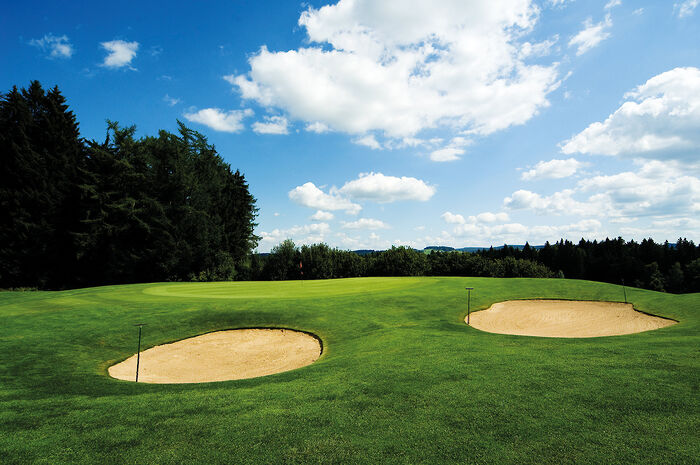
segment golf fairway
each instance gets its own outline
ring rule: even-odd
[[[470,310],[477,311],[506,300],[541,299],[623,301],[621,286],[574,280],[459,278],[419,278],[363,278],[323,281],[143,284],[48,292],[1,292],[0,301],[0,464],[362,463],[641,464],[695,464],[700,453],[697,431],[700,427],[700,294],[673,295],[627,288],[627,297],[638,311],[679,321],[674,325],[637,334],[587,338],[542,338],[488,333],[466,326],[466,287],[473,287]],[[286,328],[315,334],[323,343],[323,354],[314,363],[291,371],[249,379],[195,384],[146,384],[109,378],[107,368],[134,355],[137,347],[137,323],[144,323],[141,347],[145,349],[216,331],[241,328]]]

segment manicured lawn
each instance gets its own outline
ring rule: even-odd
[[[0,463],[98,463],[102,464],[213,463],[376,463],[591,464],[640,463],[697,464],[700,451],[700,294],[678,296],[628,288],[627,298],[641,311],[679,320],[679,324],[647,333],[593,339],[556,339],[499,335],[481,332],[465,325],[466,286],[473,286],[472,309],[487,308],[492,302],[520,298],[553,298],[621,301],[623,289],[614,285],[568,280],[459,278],[362,278],[330,281],[233,283],[168,283],[116,286],[58,292],[0,292]],[[297,370],[256,379],[191,385],[147,385],[109,379],[106,367],[135,353],[137,330],[132,324],[144,322],[143,348],[219,329],[246,327],[285,327],[309,331],[323,339],[324,353],[316,363]]]

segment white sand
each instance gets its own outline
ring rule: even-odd
[[[578,338],[631,334],[660,328],[675,324],[675,321],[648,315],[634,310],[631,304],[611,302],[548,300],[516,300],[493,304],[489,309],[472,313],[470,317],[470,323],[474,328],[493,333],[547,337]]]
[[[290,370],[311,364],[321,356],[321,346],[319,341],[311,335],[299,331],[276,329],[240,329],[214,332],[168,344],[157,346],[141,352],[139,370],[139,382],[150,383],[194,383],[242,379],[263,376]],[[124,361],[108,368],[109,376],[122,380],[135,381],[136,363],[137,356],[133,356]]]

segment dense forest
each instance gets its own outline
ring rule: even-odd
[[[545,266],[530,260],[510,258],[485,258],[474,254],[457,252],[427,254],[407,247],[394,247],[385,251],[379,251],[363,254],[331,248],[325,244],[303,245],[299,248],[289,238],[273,248],[270,254],[259,254],[254,256],[251,267],[252,279],[265,280],[309,279],[323,279],[370,276],[472,276],[495,277],[556,277],[554,273]]]
[[[369,276],[451,276],[568,278],[601,281],[670,292],[700,292],[700,247],[682,238],[674,244],[657,244],[649,238],[638,243],[620,238],[574,243],[564,240],[541,247],[505,247],[464,251],[435,246],[423,251],[397,246],[385,251],[344,251],[321,244],[297,246],[289,239],[274,247],[270,254],[252,253],[259,239],[254,233],[257,210],[244,176],[225,163],[205,137],[179,123],[178,135],[161,130],[157,136],[135,138],[135,129],[108,122],[105,141],[88,141],[80,137],[78,122],[57,87],[46,92],[36,80],[26,89],[14,89],[0,97],[0,289],[25,287],[47,289],[140,282],[177,281],[322,279]]]
[[[561,240],[554,244],[545,243],[544,247],[534,248],[527,244],[521,248],[505,246],[496,250],[492,248],[476,252],[479,256],[489,259],[500,259],[509,258],[532,260],[558,272],[567,278],[592,280],[619,284],[624,283],[637,287],[674,293],[693,292],[700,292],[700,248],[691,241],[681,238],[674,243],[659,244],[648,238],[638,243],[617,238],[601,241],[587,241],[582,239],[576,244],[567,240]]]
[[[135,129],[108,122],[107,138],[101,142],[84,140],[80,136],[78,122],[57,87],[47,92],[34,80],[27,89],[14,89],[0,97],[0,288],[32,287],[51,289],[109,284],[172,280],[221,280],[249,278],[250,254],[258,239],[254,234],[256,206],[243,175],[229,166],[203,136],[179,123],[179,134],[160,131],[157,137],[135,138]]]

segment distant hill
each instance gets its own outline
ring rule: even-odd
[[[448,246],[427,246],[421,251],[424,253],[428,254],[434,251],[446,252],[453,251],[467,252],[471,253],[483,250],[488,250],[492,247],[468,247],[456,248]],[[359,255],[366,255],[379,251],[368,249],[354,250],[353,252]],[[518,250],[523,249],[526,245],[512,245],[508,244],[507,246]],[[536,249],[542,249],[545,245],[530,245],[531,248]],[[499,246],[493,246],[494,250],[504,249],[505,245],[501,245]],[[419,249],[413,249],[419,252],[421,252]]]
[[[362,256],[371,254],[371,253],[375,252],[375,250],[367,249],[363,249],[359,250],[354,250],[353,252],[357,254]]]
[[[482,250],[489,250],[491,247],[466,247],[460,248],[455,250],[466,252],[476,252]],[[507,246],[519,250],[523,249],[526,245],[512,245],[508,244]],[[542,249],[545,245],[529,245],[533,249]],[[506,246],[502,245],[493,247],[494,250],[499,250],[504,248]]]
[[[447,246],[427,246],[423,251],[428,253],[432,251],[452,251],[456,250],[455,248]]]

